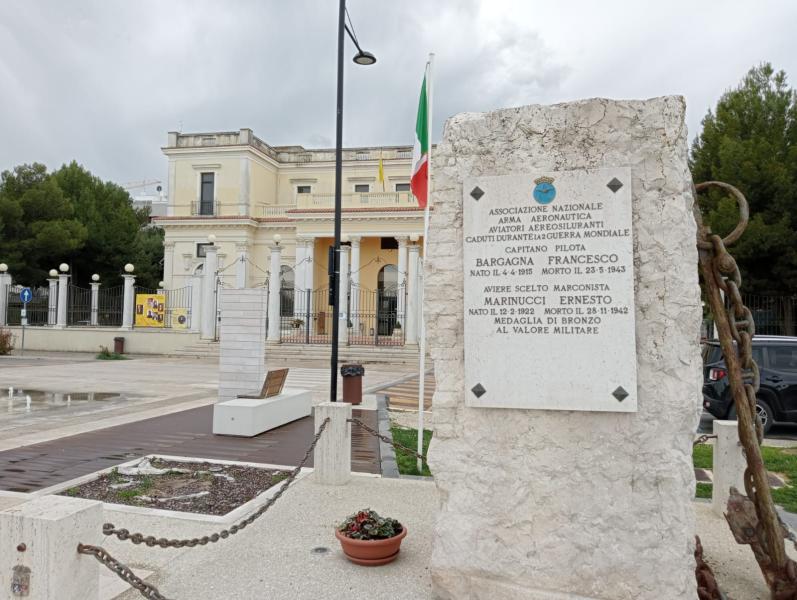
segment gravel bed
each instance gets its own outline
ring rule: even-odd
[[[224,515],[249,501],[286,478],[289,472],[247,466],[223,465],[207,462],[202,463],[171,461],[153,458],[150,465],[157,469],[168,469],[168,473],[146,475],[138,474],[124,475],[115,470],[94,480],[64,491],[60,495],[91,499],[111,503],[213,515]]]

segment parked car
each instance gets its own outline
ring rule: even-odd
[[[760,416],[765,434],[775,423],[797,423],[797,337],[773,336],[755,336],[752,342],[752,354],[759,367],[760,375],[760,388],[757,395],[756,413]],[[703,407],[716,418],[736,420],[736,409],[731,395],[727,370],[718,341],[712,340],[705,343],[703,352],[704,368]]]

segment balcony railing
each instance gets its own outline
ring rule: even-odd
[[[342,194],[342,208],[348,208],[418,208],[417,201],[410,192],[373,192],[369,193],[350,193]],[[334,209],[335,195],[331,193],[310,193],[308,194],[297,194],[297,206],[298,210],[307,209]]]
[[[296,209],[298,207],[294,204],[289,205],[260,205],[260,209],[259,216],[266,218],[285,217],[288,210]]]
[[[205,202],[193,201],[191,204],[191,216],[218,216],[220,213],[220,204],[218,201],[210,202]]]

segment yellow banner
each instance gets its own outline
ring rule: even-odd
[[[135,299],[135,327],[158,327],[163,328],[165,324],[165,294],[136,294]]]

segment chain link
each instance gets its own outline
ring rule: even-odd
[[[149,547],[174,548],[193,547],[217,542],[239,532],[269,510],[295,480],[305,466],[319,440],[331,419],[327,417],[319,427],[302,459],[280,486],[276,493],[267,500],[265,504],[249,516],[238,523],[217,533],[199,538],[170,539],[144,535],[140,533],[131,533],[126,529],[116,529],[112,523],[103,524],[103,534],[116,536],[120,541],[129,541],[137,545],[142,543]],[[128,567],[114,558],[102,547],[84,544],[78,544],[78,552],[92,555],[109,569],[140,592],[148,600],[167,600],[156,587],[146,583],[135,575]]]
[[[704,443],[710,439],[716,439],[718,435],[707,434],[703,434],[693,441],[693,447]]]
[[[104,548],[98,546],[83,544],[79,543],[77,549],[78,553],[90,555],[94,556],[100,563],[104,565],[133,588],[139,591],[143,597],[152,600],[168,600],[154,585],[148,584],[138,577],[131,569],[108,553]]]
[[[428,464],[425,456],[395,441],[387,436],[380,434],[380,433],[356,418],[349,418],[348,422],[359,426],[367,432],[383,441],[384,442],[396,448],[400,449],[421,460],[426,464]]]

